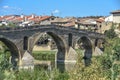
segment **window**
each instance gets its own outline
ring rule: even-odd
[[[28,38],[29,37],[25,36],[23,42],[23,49],[26,50],[28,49]]]
[[[73,34],[69,33],[68,38],[68,45],[71,46],[72,46],[72,35]]]

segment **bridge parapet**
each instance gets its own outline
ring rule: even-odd
[[[42,29],[49,29],[49,28],[53,29],[51,28],[56,29],[65,30],[77,32],[86,33],[90,36],[94,36],[98,35],[98,37],[102,36],[102,38],[106,37],[102,34],[95,32],[84,30],[78,29],[71,27],[67,27],[55,25],[41,25],[39,26],[27,26],[23,27],[9,28],[10,27],[0,29],[0,32],[8,32],[13,31],[11,32],[18,31],[29,30]]]

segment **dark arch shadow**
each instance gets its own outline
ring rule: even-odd
[[[95,39],[95,47],[96,47],[98,43],[98,39],[99,38]]]
[[[95,38],[95,47],[97,47],[102,51],[104,51],[104,46],[103,45],[105,41],[105,40],[97,38],[96,40]]]
[[[57,60],[56,59],[57,68],[62,72],[66,71],[65,70],[65,65],[64,60],[65,62],[65,54],[66,52],[65,45],[62,39],[57,35],[51,32],[47,32],[47,34],[51,36],[55,42],[57,46],[58,51],[57,54],[56,58]]]
[[[4,38],[0,38],[0,42],[1,41],[9,48],[11,55],[11,62],[13,66],[13,70],[19,69],[18,68],[18,63],[19,57],[19,53],[18,49],[14,43],[9,40]],[[18,60],[17,61],[17,59],[18,59]]]
[[[58,51],[56,57],[56,62],[55,60],[56,64],[56,66],[62,73],[65,69],[65,62],[64,64],[66,50],[65,44],[61,37],[60,37],[56,34],[52,32],[46,32],[48,35],[52,37],[56,44]],[[41,36],[39,36],[39,38],[35,41],[34,46],[36,44]],[[39,35],[42,34],[41,32]]]
[[[78,41],[82,42],[82,46],[81,44],[82,48],[86,49],[85,50],[84,55],[83,59],[84,59],[85,66],[89,66],[91,62],[92,54],[92,44],[89,38],[84,36],[82,37],[81,37]]]

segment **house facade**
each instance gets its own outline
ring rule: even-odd
[[[111,13],[111,15],[105,18],[105,22],[111,22],[116,23],[120,23],[120,10],[116,10],[116,11],[109,12]]]
[[[113,23],[120,23],[120,10],[118,10],[111,12],[111,13],[113,17]]]

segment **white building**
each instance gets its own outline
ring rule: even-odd
[[[116,23],[120,23],[120,10],[116,10],[116,11],[111,12],[111,15],[105,18],[105,22],[111,22]]]
[[[111,15],[105,18],[105,22],[113,22],[113,15]]]

